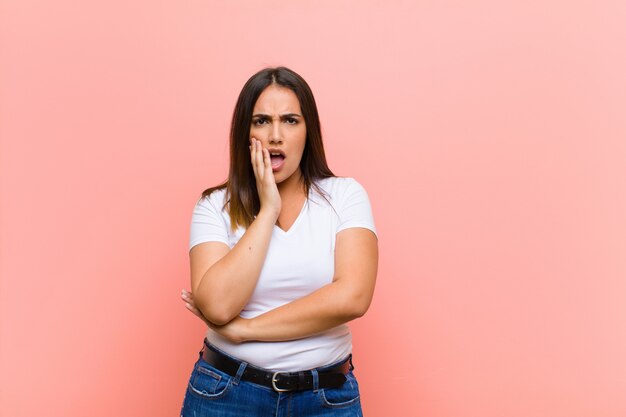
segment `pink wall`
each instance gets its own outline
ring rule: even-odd
[[[102,2],[8,0],[0,1],[0,416],[174,416],[179,412],[187,380],[202,341],[203,327],[179,302],[180,289],[189,287],[187,247],[191,210],[201,190],[227,176],[227,132],[235,98],[248,76],[267,65],[285,64],[302,74],[314,89],[320,110],[329,162],[337,174],[355,177],[369,190],[380,238],[379,279],[374,303],[366,316],[354,324],[356,361],[366,416],[489,417],[614,417],[626,415],[626,59],[626,8],[623,1],[420,1],[114,1]]]

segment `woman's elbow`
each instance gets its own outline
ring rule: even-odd
[[[363,316],[369,308],[372,298],[372,291],[370,291],[366,288],[354,285],[348,282],[342,282],[338,281],[334,283],[337,287],[338,302],[340,314],[342,315],[349,321]]]
[[[356,294],[351,297],[349,302],[346,308],[346,312],[350,319],[355,319],[361,317],[366,313],[369,308],[371,301],[371,297]]]
[[[369,308],[369,303],[361,302],[356,302],[352,312],[352,314],[355,319],[358,318],[362,317],[366,313]]]
[[[207,320],[212,323],[218,326],[221,326],[226,324],[236,317],[238,313],[233,313],[219,303],[216,303],[199,301],[197,306],[200,311]]]

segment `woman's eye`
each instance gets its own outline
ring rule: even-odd
[[[297,124],[297,120],[293,118],[289,118],[287,119],[286,119],[289,125],[290,124]]]
[[[265,124],[263,123],[267,120],[265,119],[256,119],[254,122],[255,125],[260,125]]]

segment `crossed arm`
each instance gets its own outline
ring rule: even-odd
[[[217,323],[210,318],[211,311],[217,311],[207,307],[207,298],[203,299],[201,293],[196,294],[193,276],[194,263],[192,254],[192,287],[195,293],[189,294],[183,293],[183,300],[187,302],[187,308],[204,320],[211,328],[233,342],[238,343],[249,341],[275,341],[292,340],[310,336],[347,322],[363,315],[368,309],[372,299],[378,266],[378,252],[377,239],[374,233],[368,229],[356,227],[342,230],[336,235],[335,252],[335,274],[332,282],[308,295],[251,319],[245,319],[237,316],[251,295],[259,275],[253,261],[251,276],[257,275],[255,280],[248,280],[248,284],[252,281],[254,285],[244,286],[245,301],[239,296],[238,302],[230,303],[237,309],[235,317],[231,317],[233,310],[219,318],[228,317]],[[214,294],[210,302],[217,302],[220,294]],[[227,245],[222,244],[222,250],[228,251]],[[212,241],[211,245],[221,245]],[[241,286],[238,293],[241,297]],[[200,284],[197,289],[202,289]]]

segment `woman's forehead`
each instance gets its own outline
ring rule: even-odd
[[[279,86],[273,84],[269,86],[262,92],[254,106],[254,113],[264,113],[268,114],[273,113],[279,114],[288,113],[300,113],[300,106],[299,101],[295,93],[290,88]]]

